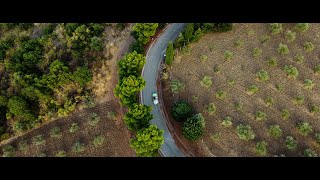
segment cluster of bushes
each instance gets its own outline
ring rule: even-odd
[[[142,54],[144,53],[144,47],[149,41],[152,36],[154,36],[158,28],[163,28],[165,24],[161,23],[137,23],[133,26],[133,30],[131,35],[134,37],[135,41],[130,47],[131,51],[135,51]],[[162,24],[161,25],[161,26],[158,25]]]
[[[0,26],[0,30],[5,36],[0,41],[0,67],[0,86],[0,132],[1,140],[8,138],[7,129],[12,129],[14,133],[21,133],[32,128],[39,126],[41,122],[49,120],[55,116],[67,116],[80,103],[87,97],[90,92],[86,85],[92,80],[92,73],[87,61],[93,59],[97,56],[91,53],[93,51],[98,52],[102,52],[102,43],[101,38],[104,25],[92,23],[88,24],[69,23],[63,24],[45,24],[42,35],[34,37],[12,33],[10,29],[16,28],[21,29],[28,29],[33,27],[33,24],[15,23],[12,24],[8,23]]]

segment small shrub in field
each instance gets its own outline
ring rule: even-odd
[[[233,86],[236,82],[236,80],[234,79],[228,79],[227,82],[230,86]]]
[[[62,133],[60,128],[58,127],[53,127],[50,131],[50,137],[54,138],[59,139],[62,137]]]
[[[316,133],[315,135],[315,139],[318,144],[320,144],[320,133]]]
[[[109,119],[116,120],[117,119],[117,115],[116,112],[113,111],[109,111],[107,114],[107,116]]]
[[[197,101],[199,97],[197,95],[193,95],[192,98],[192,102],[197,102]]]
[[[271,96],[267,96],[265,100],[265,102],[268,107],[273,105],[274,103],[274,101],[272,97]]]
[[[213,52],[214,50],[214,48],[215,50],[217,46],[215,44],[211,44],[213,45],[210,45],[209,50],[210,48],[210,52]]]
[[[228,127],[232,126],[233,122],[232,124],[232,118],[230,116],[226,116],[223,120],[221,124],[226,127]]]
[[[172,93],[176,93],[175,94],[180,92],[184,90],[185,88],[184,82],[183,84],[181,81],[180,81],[176,79],[175,79],[171,81],[171,85],[170,83]]]
[[[255,85],[250,85],[247,89],[247,93],[248,95],[252,95],[258,92],[259,90],[259,88]]]
[[[66,157],[67,156],[65,151],[62,150],[58,151],[55,155],[55,157]]]
[[[296,149],[298,144],[297,140],[296,140],[291,136],[287,136],[285,142],[287,148],[292,151]]]
[[[304,50],[308,53],[312,52],[315,48],[314,44],[311,42],[306,42],[305,44],[304,42],[303,48],[304,46]]]
[[[68,131],[71,133],[74,133],[78,131],[79,127],[77,123],[72,123]]]
[[[277,49],[277,50],[280,55],[285,55],[289,53],[289,49],[287,45],[285,44],[280,43]]]
[[[261,111],[257,111],[256,114],[255,120],[256,119],[258,121],[266,120],[267,114],[266,113]]]
[[[259,141],[261,142],[257,142],[255,149],[256,154],[258,154],[260,156],[265,156],[267,153],[267,149],[268,143],[265,141]]]
[[[244,46],[244,41],[241,39],[236,39],[238,40],[234,43],[235,47],[239,48]]]
[[[221,99],[222,100],[226,98],[227,94],[226,92],[222,90],[218,90],[216,93],[216,98]]]
[[[24,140],[23,140],[19,142],[18,145],[18,150],[24,152],[26,152],[27,151],[29,146],[28,145],[26,141]]]
[[[268,72],[264,70],[261,70],[256,73],[257,80],[262,81],[267,81],[269,78]]]
[[[277,58],[275,57],[271,57],[267,62],[268,66],[272,67],[276,67],[278,63],[277,60]]]
[[[312,90],[315,85],[312,81],[313,80],[307,79],[305,79],[304,82],[304,88],[310,90]]]
[[[98,148],[96,147],[101,147],[103,144],[105,140],[105,138],[101,135],[97,136],[93,139],[93,142],[92,142],[95,147]]]
[[[32,138],[32,143],[35,145],[40,146],[38,145],[43,145],[46,141],[42,135],[38,135]]]
[[[296,55],[294,59],[295,59],[295,60],[298,64],[302,64],[304,61],[304,56],[302,55]]]
[[[213,69],[213,70],[215,73],[219,73],[220,71],[220,66],[219,65],[215,65]]]
[[[93,127],[94,127],[99,123],[100,119],[100,117],[95,113],[91,113],[89,119],[88,124]]]
[[[205,110],[207,111],[209,115],[213,115],[216,111],[216,107],[214,103],[211,103],[205,106]]]
[[[282,119],[286,120],[287,119],[290,117],[290,113],[288,109],[286,108],[281,110],[281,115]]]
[[[294,42],[296,38],[296,33],[290,30],[287,30],[285,34],[286,40],[291,43],[292,42]]]
[[[252,140],[255,138],[255,135],[252,129],[249,125],[245,125],[239,124],[241,125],[238,125],[236,129],[237,131],[237,135],[238,135],[240,139],[247,141]]]
[[[187,119],[184,123],[182,128],[183,130],[183,135],[188,139],[192,141],[195,141],[199,139],[204,133],[205,124],[205,120],[201,113],[199,113]]]
[[[270,36],[266,35],[262,35],[264,36],[261,36],[260,42],[263,44],[267,43],[270,39]]]
[[[16,149],[11,145],[5,145],[2,149],[3,153],[3,157],[10,157],[14,156]]]
[[[297,23],[295,26],[296,29],[301,32],[304,32],[308,30],[310,26],[309,23]]]
[[[83,102],[84,108],[91,108],[95,107],[95,98],[92,96],[87,96],[89,95],[85,96]]]
[[[278,92],[282,92],[284,89],[283,85],[279,84],[275,85],[276,89]]]
[[[269,135],[277,139],[278,138],[282,136],[282,130],[279,125],[271,125],[270,127],[269,125],[268,133],[269,131]]]
[[[304,157],[318,157],[318,154],[314,151],[311,149],[306,149],[304,152]]]
[[[215,142],[219,141],[221,137],[221,133],[219,132],[217,133],[215,133],[211,135],[211,139]]]
[[[314,71],[315,74],[320,74],[320,64],[319,64],[315,66]]]
[[[282,24],[280,23],[271,23],[270,28],[272,34],[278,34],[282,32],[283,31]]]
[[[235,105],[236,110],[241,111],[243,109],[242,104],[241,102],[236,102]]]
[[[233,52],[232,52],[228,50],[224,52],[224,59],[227,60],[231,60],[229,59],[233,58],[234,55]]]
[[[304,101],[305,97],[304,99],[304,96],[300,96],[302,95],[295,97],[293,100],[293,104],[296,105],[302,105]]]
[[[248,36],[253,36],[255,33],[253,29],[250,29],[247,33]]]
[[[43,152],[39,152],[41,153],[36,154],[36,157],[46,157],[47,155]]]
[[[252,52],[253,57],[255,58],[260,57],[262,53],[262,49],[256,48],[254,48]]]
[[[298,124],[297,127],[298,131],[304,136],[306,136],[310,133],[313,132],[312,126],[307,122],[302,122]]]
[[[210,88],[212,85],[212,78],[209,76],[204,76],[202,80],[200,82],[201,86],[202,86],[206,88]]]
[[[316,114],[316,113],[320,112],[320,107],[316,105],[312,105],[310,109],[310,113]]]
[[[85,145],[82,143],[78,141],[76,141],[76,142],[72,147],[72,152],[76,153],[80,153],[85,151]]]
[[[180,102],[175,103],[173,107],[172,108],[171,112],[172,116],[175,120],[179,122],[184,121],[189,117],[190,117],[192,110],[188,103],[184,101],[180,101]]]
[[[206,62],[208,58],[209,57],[205,55],[201,55],[200,59],[202,63],[203,62]]]
[[[295,67],[291,65],[287,66],[287,64],[284,68],[284,72],[286,73],[289,78],[297,79],[296,78],[298,77],[299,73],[298,69]]]

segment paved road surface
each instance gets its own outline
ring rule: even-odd
[[[159,109],[159,105],[155,106],[152,101],[152,92],[156,92],[157,88],[156,84],[157,80],[157,71],[160,64],[160,60],[162,60],[165,52],[165,49],[170,41],[172,41],[178,37],[180,32],[184,29],[185,23],[171,23],[168,27],[157,39],[151,46],[147,54],[147,61],[144,67],[143,72],[143,77],[146,81],[146,86],[143,90],[141,94],[142,94],[142,103],[153,107],[152,113],[154,118],[151,122],[151,124],[155,124],[160,129],[164,130],[164,139],[165,141],[161,148],[162,154],[167,157],[186,157],[176,145],[173,139],[166,126],[164,117],[162,115]]]

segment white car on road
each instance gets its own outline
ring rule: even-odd
[[[159,103],[158,98],[158,96],[156,92],[152,94],[153,103],[156,105]]]

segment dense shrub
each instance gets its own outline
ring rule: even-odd
[[[308,53],[312,52],[315,48],[315,45],[311,42],[306,42],[305,44],[304,42],[303,48],[304,46],[304,50]]]
[[[174,103],[176,104],[172,107],[171,114],[174,119],[179,122],[184,121],[189,117],[190,117],[190,115],[192,111],[192,109],[187,102],[183,101],[179,101],[181,102]]]
[[[255,149],[256,154],[258,154],[260,156],[265,156],[267,153],[267,149],[268,143],[265,141],[260,141],[258,142],[257,143]]]
[[[223,120],[221,124],[226,127],[228,127],[232,126],[233,122],[232,124],[232,118],[230,116],[226,116]]]
[[[201,86],[206,87],[204,88],[208,88],[212,86],[212,78],[209,76],[204,76],[202,80],[200,82]]]
[[[257,79],[260,81],[267,81],[269,78],[268,72],[262,69],[263,70],[258,71],[256,74]]]
[[[301,32],[304,32],[308,30],[310,26],[309,23],[297,23],[295,26],[296,29]]]
[[[137,131],[143,128],[147,128],[149,125],[149,121],[153,119],[153,115],[151,114],[152,108],[151,106],[147,106],[142,104],[139,104],[135,103],[130,107],[128,111],[125,115],[123,119],[125,123],[131,131]]]
[[[194,115],[186,120],[183,125],[183,135],[188,139],[192,141],[194,141],[198,140],[202,136],[204,132],[205,122],[204,118],[201,113]]]
[[[284,68],[284,72],[286,73],[289,78],[291,78],[296,79],[299,74],[299,72],[297,68],[291,65],[287,66],[287,64]]]
[[[256,119],[258,121],[266,120],[267,114],[265,112],[261,111],[257,111],[256,114],[255,120]]]
[[[248,95],[252,95],[258,92],[259,90],[259,88],[255,85],[251,85],[247,87],[247,93]]]
[[[290,150],[292,151],[296,149],[298,144],[297,140],[296,140],[291,136],[287,136],[285,140],[286,147]]]
[[[287,45],[285,44],[280,43],[277,49],[277,50],[280,55],[285,55],[289,53],[289,49]]]
[[[318,157],[318,155],[314,150],[310,149],[305,149],[304,154],[303,153],[304,157]]]
[[[310,133],[313,132],[312,126],[307,122],[302,122],[298,124],[297,127],[298,131],[304,136],[306,136]]]
[[[278,138],[282,136],[282,130],[279,125],[271,125],[270,127],[269,125],[268,133],[269,131],[269,135],[275,138]]]
[[[296,38],[296,33],[290,30],[287,30],[285,34],[285,36],[288,42],[294,42]]]
[[[274,34],[278,34],[282,32],[283,31],[282,26],[282,24],[280,23],[273,23],[270,25],[271,33]]]
[[[238,135],[240,139],[247,141],[252,140],[255,138],[255,135],[252,129],[249,125],[245,125],[239,124],[241,125],[238,125],[236,129],[237,131],[237,135]]]
[[[102,146],[105,140],[104,136],[100,135],[98,136],[97,136],[93,139],[92,144],[95,145],[93,146],[97,148]]]

